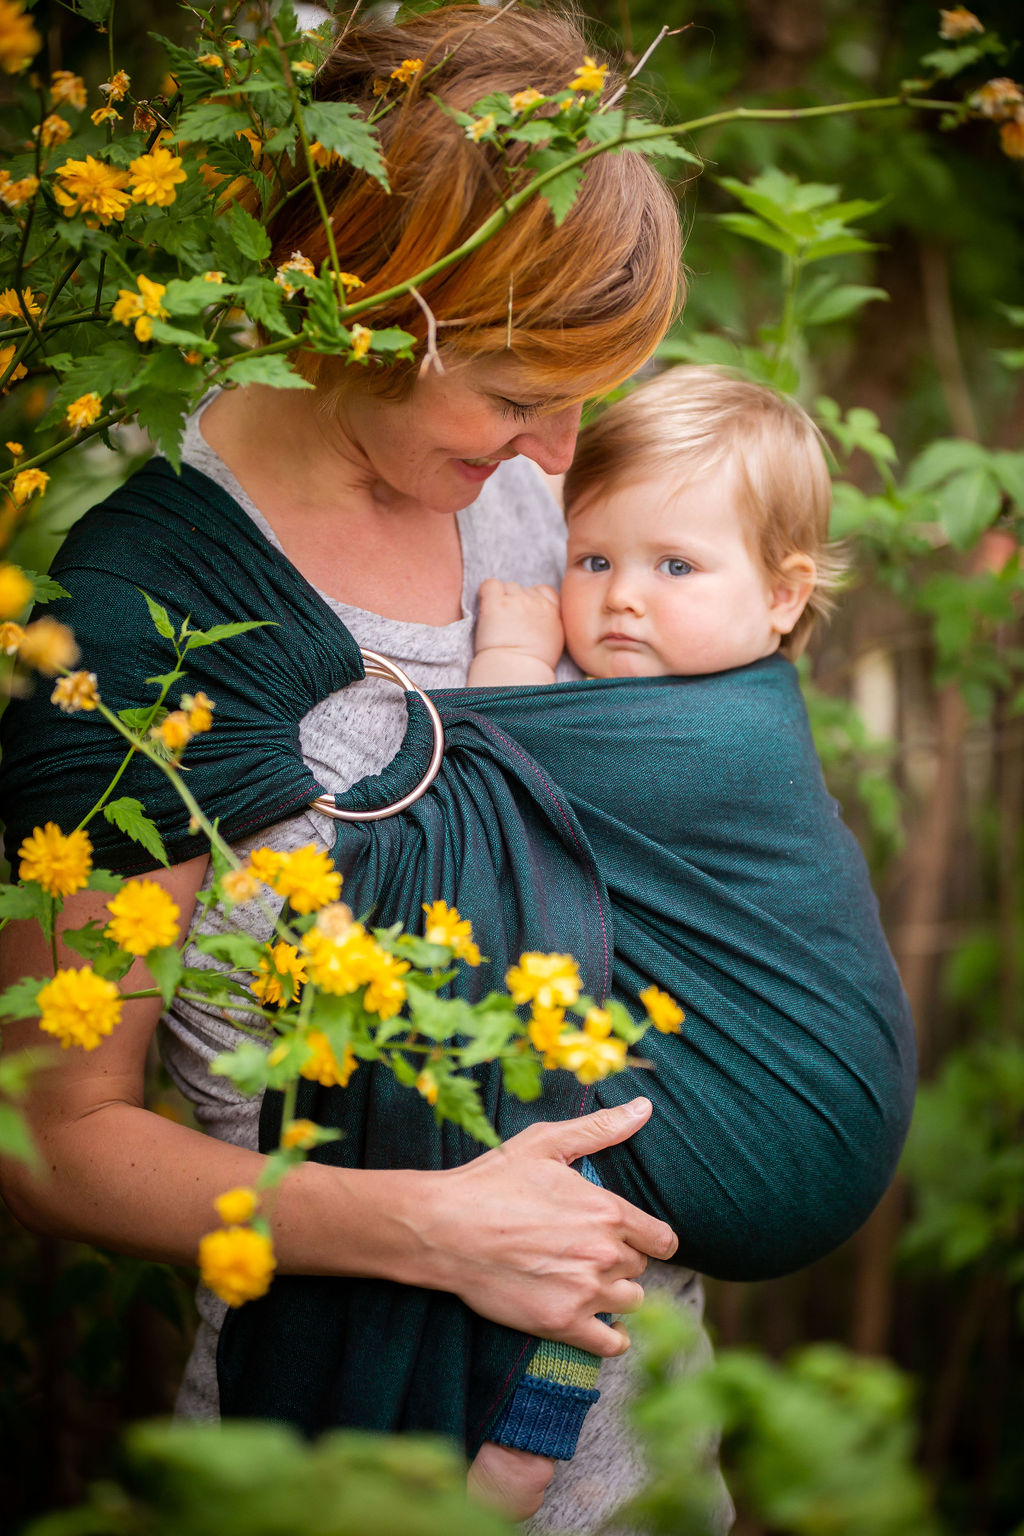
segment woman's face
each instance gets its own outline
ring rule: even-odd
[[[343,396],[340,412],[342,431],[369,469],[380,495],[411,499],[432,510],[451,514],[472,503],[499,463],[523,454],[551,475],[565,471],[573,458],[581,407],[553,400],[511,354],[504,354],[462,362],[456,357],[445,358],[445,373],[425,364],[410,392],[397,402],[353,388]]]

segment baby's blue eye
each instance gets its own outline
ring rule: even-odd
[[[594,574],[606,572],[610,569],[610,563],[607,558],[599,555],[591,555],[583,558],[579,563],[583,570]]]
[[[671,576],[685,576],[693,571],[692,565],[684,559],[676,557],[668,557],[659,563],[657,569]]]

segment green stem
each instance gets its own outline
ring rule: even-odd
[[[82,442],[98,434],[114,424],[134,414],[134,408],[124,407],[100,418],[88,428],[83,429],[74,436],[52,445],[31,458],[20,462],[17,466],[0,473],[0,485],[12,480],[17,473],[26,468],[36,467],[62,456]]]

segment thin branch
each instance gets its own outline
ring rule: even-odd
[[[425,363],[430,367],[435,368],[438,373],[442,375],[446,372],[437,347],[437,321],[431,309],[416,288],[412,286],[410,293],[425,315],[427,326],[426,351]]]
[[[689,23],[682,27],[671,30],[666,24],[640,58],[626,79],[617,89],[608,100],[600,106],[597,113],[602,114],[615,106],[625,94],[629,85],[639,74],[648,60],[666,37],[678,35],[692,27],[694,23]]]

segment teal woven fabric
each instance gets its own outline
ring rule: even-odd
[[[572,951],[593,996],[615,995],[635,1010],[637,993],[653,981],[677,997],[688,1013],[682,1036],[649,1035],[642,1050],[652,1063],[584,1091],[566,1074],[547,1074],[543,1098],[529,1106],[505,1096],[494,1068],[477,1069],[489,1112],[501,1135],[645,1092],[656,1104],[651,1122],[626,1144],[594,1158],[602,1183],[668,1220],[680,1234],[679,1262],[727,1278],[762,1278],[805,1265],[841,1243],[866,1217],[891,1177],[909,1118],[914,1070],[912,1027],[860,854],[823,785],[793,667],[776,658],[708,678],[597,681],[532,688],[435,693],[447,737],[446,761],[432,790],[400,818],[339,827],[335,857],[346,872],[345,899],[379,923],[417,924],[422,902],[442,897],[471,919],[490,966],[460,977],[467,996],[488,990],[523,949]],[[193,471],[179,481],[158,464],[78,526],[54,571],[75,595],[70,618],[107,697],[117,665],[125,702],[140,702],[128,680],[162,668],[136,584],[197,623],[273,616],[280,625],[198,653],[189,683],[218,699],[217,728],[196,745],[191,786],[230,836],[271,822],[318,791],[298,753],[296,722],[311,704],[362,671],[350,639],[328,608],[219,490]],[[451,1433],[473,1452],[508,1402],[535,1344],[473,1315],[453,1296],[383,1282],[280,1276],[266,1297],[230,1315],[220,1345],[223,1411],[287,1419],[313,1431],[333,1423]],[[446,1168],[477,1154],[479,1148],[384,1071],[363,1065],[344,1092],[303,1084],[298,1110],[345,1132],[317,1155],[346,1166]],[[47,816],[73,825],[104,785],[119,752],[92,721],[58,715],[41,694],[9,711],[6,783],[16,837]],[[393,765],[342,798],[350,804],[386,803],[420,777],[430,732],[413,700],[407,741]],[[155,806],[175,858],[198,851],[175,807]],[[144,868],[138,849],[112,832],[99,851],[114,868]],[[280,1103],[268,1095],[260,1135],[272,1141]]]

